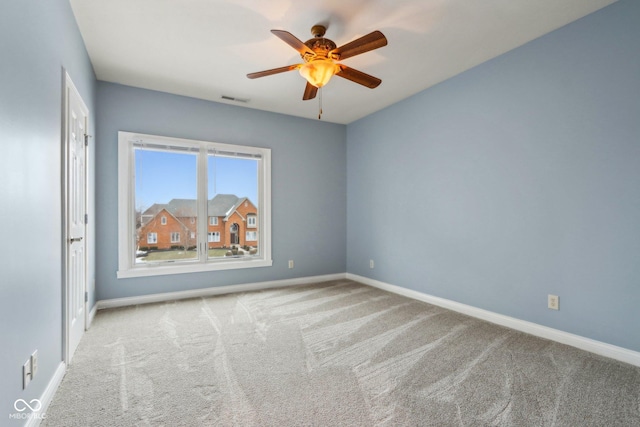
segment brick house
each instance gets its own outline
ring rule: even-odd
[[[137,234],[139,250],[157,249],[190,249],[195,248],[197,241],[197,204],[195,199],[172,199],[168,204],[155,204],[144,211],[141,215]],[[246,196],[241,198],[230,194],[220,194],[208,201],[207,238],[208,248],[228,248],[234,245],[257,247],[258,243],[258,233],[257,208]]]

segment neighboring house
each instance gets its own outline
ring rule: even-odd
[[[196,200],[190,199],[172,199],[168,204],[154,204],[140,215],[140,225],[138,229],[138,250],[179,248],[183,249],[194,249],[197,243],[197,207]],[[208,201],[207,238],[208,248],[228,248],[234,245],[258,247],[258,231],[257,208],[248,198],[227,194],[220,194]]]

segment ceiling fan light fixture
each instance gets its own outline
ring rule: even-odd
[[[312,29],[313,38],[304,42],[285,30],[272,29],[271,32],[298,52],[305,63],[297,64],[247,74],[248,79],[253,79],[291,71],[297,69],[302,77],[307,81],[303,95],[302,100],[307,101],[313,99],[319,94],[319,120],[322,113],[322,93],[321,88],[327,84],[333,75],[337,75],[342,78],[372,89],[380,85],[382,81],[375,77],[339,63],[340,61],[387,45],[387,39],[381,32],[376,30],[357,39],[338,47],[333,41],[324,37],[326,27],[322,25],[315,25]]]
[[[325,58],[321,58],[312,60],[300,66],[299,72],[311,85],[320,88],[327,84],[333,75],[339,71],[339,67],[333,60]]]

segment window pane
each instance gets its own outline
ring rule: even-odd
[[[255,220],[259,211],[258,188],[258,170],[260,159],[245,157],[237,157],[215,153],[208,153],[208,200],[207,207],[209,220],[208,225],[208,259],[221,259],[227,256],[244,256],[255,255],[259,253],[259,244],[258,239],[248,240],[247,228],[257,232],[259,226]],[[254,217],[253,223],[249,223],[251,217]]]
[[[136,264],[142,263],[187,260],[196,260],[198,256],[197,251],[197,157],[196,153],[149,149],[138,147],[135,150],[135,198],[137,238],[136,247]]]

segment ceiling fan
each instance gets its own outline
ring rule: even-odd
[[[271,30],[272,33],[299,52],[304,62],[303,64],[296,64],[258,72],[247,74],[248,78],[253,79],[298,69],[300,73],[307,81],[302,100],[309,100],[315,98],[319,88],[327,84],[333,75],[341,77],[372,89],[380,85],[382,80],[342,64],[338,62],[340,61],[387,45],[387,38],[379,31],[375,31],[339,47],[331,40],[323,37],[326,31],[326,27],[322,25],[316,25],[310,30],[314,38],[303,42],[287,31],[279,30]]]

